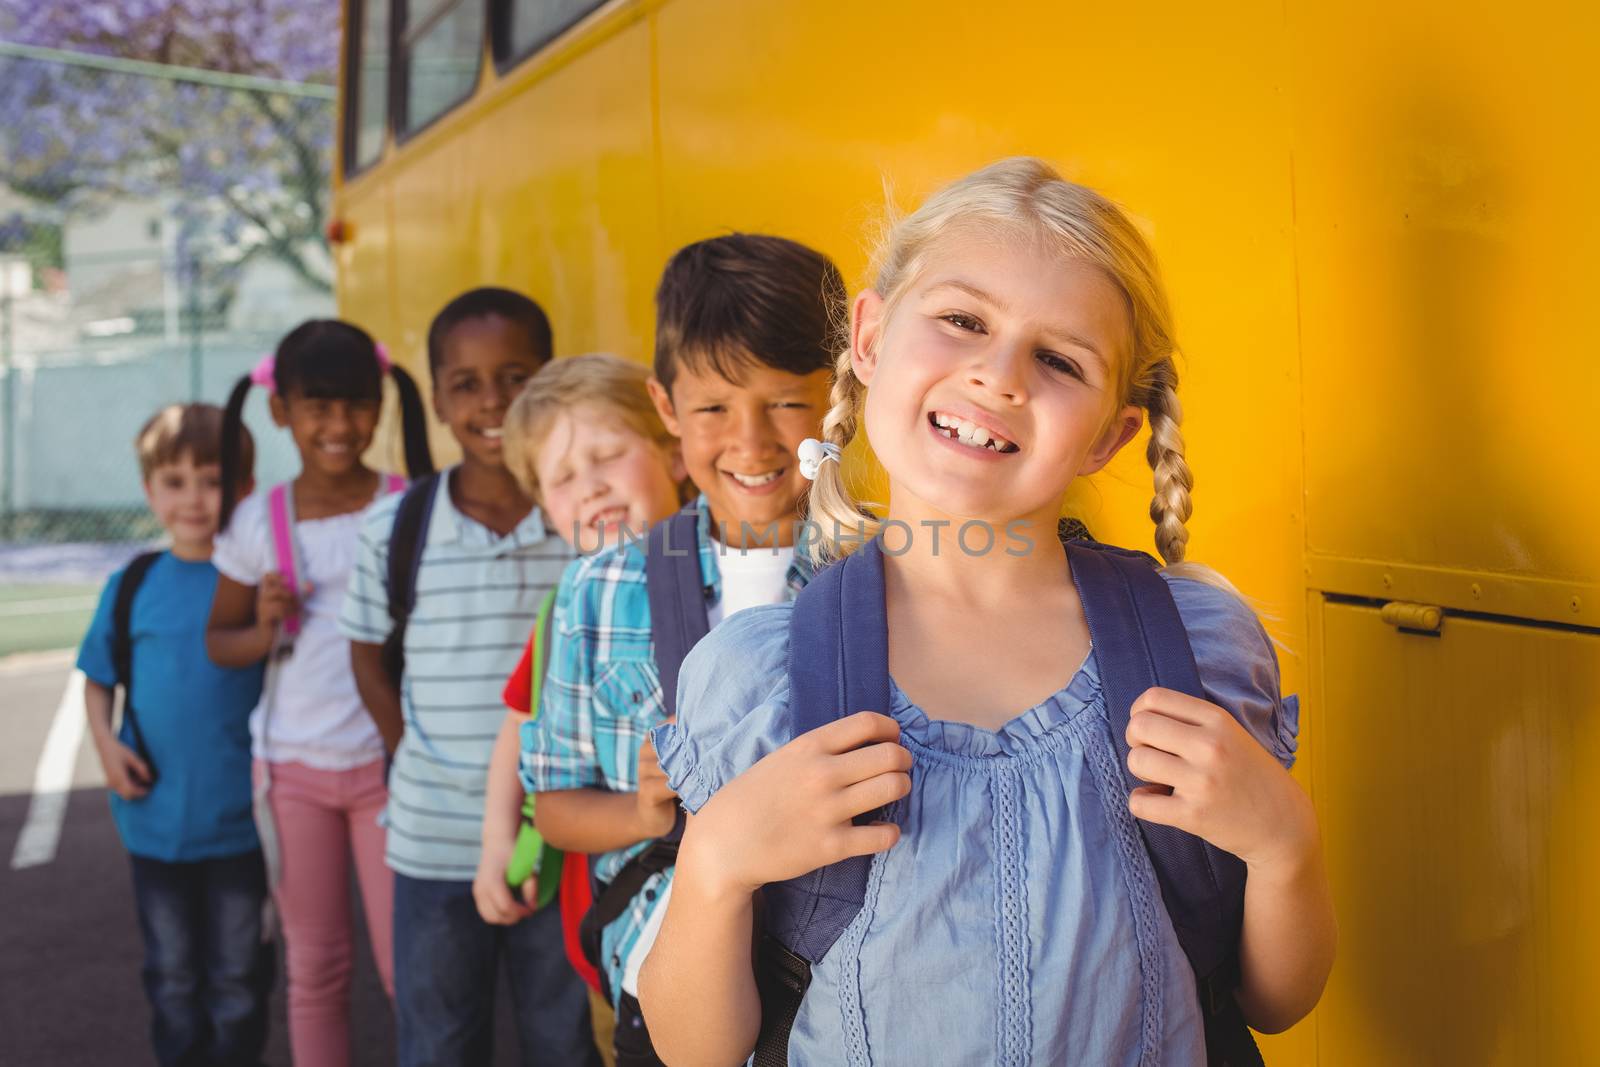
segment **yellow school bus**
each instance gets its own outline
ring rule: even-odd
[[[460,289],[490,282],[529,291],[551,312],[559,354],[609,349],[642,360],[651,352],[652,287],[668,253],[685,242],[734,229],[781,233],[828,251],[858,283],[887,197],[908,207],[940,183],[1006,154],[1038,154],[1129,206],[1155,241],[1177,309],[1189,454],[1198,479],[1191,556],[1220,568],[1254,600],[1282,648],[1285,687],[1304,696],[1298,775],[1318,804],[1341,924],[1340,962],[1315,1015],[1263,1047],[1273,1064],[1507,1064],[1600,1062],[1588,1025],[1600,979],[1600,807],[1582,785],[1600,766],[1600,360],[1588,313],[1600,284],[1600,213],[1594,209],[1600,20],[1593,5],[1289,0],[959,3],[954,0],[348,0],[342,155],[335,195],[340,308],[418,365],[429,316]],[[1149,476],[1135,445],[1075,505],[1099,537],[1148,549]]]

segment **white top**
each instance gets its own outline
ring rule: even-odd
[[[721,583],[721,598],[707,609],[708,621],[713,628],[726,619],[750,607],[783,603],[787,598],[787,572],[794,559],[795,547],[740,549],[717,546],[717,561]],[[672,889],[669,882],[643,926],[625,965],[622,987],[629,995],[637,996],[639,974],[663,923]]]
[[[708,619],[711,627],[747,608],[785,602],[787,586],[787,572],[794,560],[795,547],[739,549],[718,545],[716,559],[721,581],[721,598],[708,608]]]
[[[338,622],[355,556],[363,512],[357,512],[296,522],[294,533],[305,573],[300,583],[309,582],[313,591],[301,604],[301,628],[291,654],[277,665],[274,702],[269,718],[265,709],[266,692],[250,716],[253,757],[274,762],[296,762],[321,770],[348,770],[385,757],[383,742],[357,692],[351,667],[349,642],[340,631]],[[222,575],[244,586],[257,586],[265,575],[278,569],[267,504],[269,488],[245,498],[237,507],[226,530],[216,538],[212,563]]]
[[[415,602],[405,634],[405,669],[400,690],[405,730],[395,757],[389,784],[386,859],[390,869],[416,879],[471,881],[477,871],[490,754],[506,713],[501,692],[528,640],[530,627],[547,592],[555,587],[572,554],[564,542],[546,532],[539,508],[503,537],[461,512],[452,502],[447,476],[439,478],[416,579]],[[391,536],[401,494],[376,502],[365,514],[357,557],[339,623],[349,639],[376,644],[385,641],[394,626],[388,612],[387,580]]]

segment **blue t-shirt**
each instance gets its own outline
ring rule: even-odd
[[[994,731],[930,717],[891,682],[891,714],[912,757],[911,792],[887,812],[903,831],[898,844],[873,858],[863,908],[813,971],[788,1043],[789,1064],[981,1063],[1020,1067],[1030,1063],[1117,1065],[1205,1063],[1203,1031],[1193,973],[1175,935],[1127,796],[1100,682],[1099,652],[1094,649],[1062,689]],[[688,811],[697,812],[722,786],[795,736],[788,701],[789,605],[749,609],[712,631],[685,659],[680,677],[678,722],[653,733],[661,765]],[[1293,762],[1299,708],[1281,695],[1272,643],[1248,607],[1232,594],[1191,580],[1168,579],[1191,644],[1206,697],[1229,712],[1285,766]]]
[[[187,862],[239,854],[259,847],[251,812],[251,763],[248,718],[261,693],[263,668],[226,669],[211,663],[205,648],[205,629],[219,574],[209,561],[183,561],[167,551],[151,566],[134,598],[131,614],[133,705],[158,780],[145,797],[131,802],[111,794],[111,811],[126,849],[139,856],[169,862]],[[93,620],[80,648],[77,664],[89,680],[110,689],[117,683],[112,656],[113,607],[124,571],[116,573],[104,588]],[[120,740],[135,748],[125,715]]]

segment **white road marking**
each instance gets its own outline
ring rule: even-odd
[[[37,765],[30,804],[11,859],[10,869],[17,870],[48,864],[55,858],[63,826],[79,748],[86,728],[85,675],[75,669],[70,675],[53,720]]]
[[[18,673],[39,673],[72,668],[78,651],[73,648],[36,652],[23,652],[0,656],[0,676]]]

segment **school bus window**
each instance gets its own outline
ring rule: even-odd
[[[381,156],[388,123],[390,54],[390,0],[350,0],[351,29],[347,102],[347,141],[345,146],[346,172],[353,173],[369,166]]]
[[[604,0],[496,0],[494,50],[497,62],[503,67],[524,58],[548,43],[601,4]]]
[[[417,131],[471,95],[478,81],[483,49],[486,0],[413,0],[407,3],[403,44],[404,105],[403,132]]]

